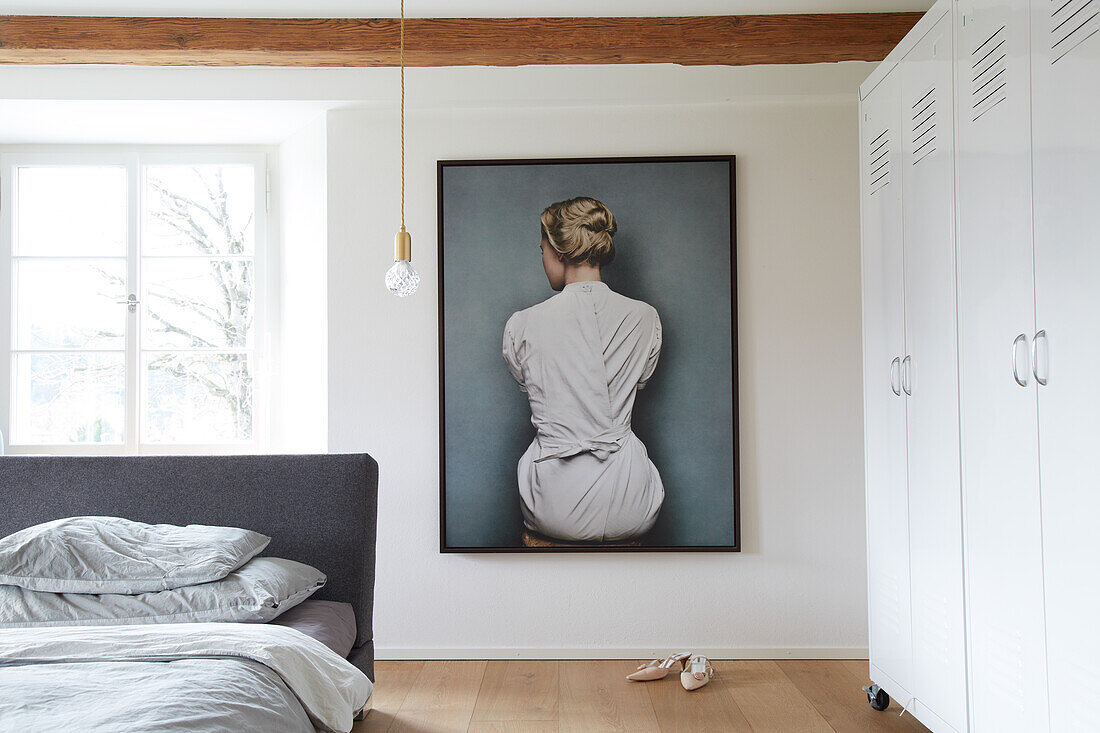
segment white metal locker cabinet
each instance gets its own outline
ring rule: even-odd
[[[1048,729],[1044,620],[1037,400],[1029,366],[1029,344],[1035,329],[1031,202],[1029,14],[1026,2],[1005,3],[1001,0],[961,0],[955,20],[956,43],[957,177],[959,365],[970,689],[970,714],[973,731],[1042,733]]]
[[[1032,0],[1033,165],[1034,169],[1036,306],[1036,372],[1039,400],[1041,488],[1051,731],[1100,731],[1100,588],[1098,584],[1100,493],[1100,303],[1100,7],[1100,0]]]
[[[902,60],[903,226],[905,285],[906,353],[901,367],[907,406],[911,588],[913,637],[913,705],[923,723],[935,731],[967,729],[957,369],[953,129],[952,15],[943,16]]]
[[[904,350],[904,317],[901,194],[901,93],[899,73],[890,73],[862,100],[861,147],[862,217],[863,353],[869,597],[870,677],[895,698],[908,697],[911,681],[911,651],[909,553],[905,407],[900,381],[900,364]]]

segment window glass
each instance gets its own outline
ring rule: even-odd
[[[40,444],[122,443],[124,439],[124,397],[125,357],[123,353],[19,353],[14,356],[13,443]]]
[[[124,259],[95,260],[47,259],[17,259],[13,264],[14,294],[14,344],[17,349],[71,349],[88,348],[121,350],[125,348],[126,308],[118,303],[125,298],[126,263]]]
[[[156,165],[146,167],[146,182],[144,194],[143,255],[254,255],[254,218],[255,172],[251,165]]]
[[[15,177],[18,193],[15,217],[14,255],[25,256],[126,256],[127,224],[127,184],[125,168],[120,166],[22,166],[15,169]]]

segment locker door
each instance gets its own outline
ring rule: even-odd
[[[1031,201],[1029,60],[1028,49],[1030,26],[1026,3],[997,0],[962,0],[956,20],[956,104],[957,114],[959,363],[968,632],[972,730],[1046,732],[1048,717],[1046,688],[1037,400],[1029,366],[1029,342],[1035,331]]]
[[[1100,286],[1100,91],[1100,0],[1032,0],[1033,155],[1035,215],[1036,326],[1047,334],[1037,344],[1038,376],[1048,383],[1039,385],[1040,465],[1051,731],[1100,731],[1100,588],[1097,584],[1097,545],[1100,498]]]
[[[923,722],[935,731],[967,729],[958,404],[954,196],[952,23],[950,14],[942,17],[902,61],[903,185],[903,233],[905,269],[906,357],[903,371],[907,404],[911,578],[914,670],[913,681],[914,708]]]
[[[901,103],[899,74],[895,71],[882,80],[861,104],[863,330],[864,334],[864,386],[870,660],[871,678],[895,698],[907,697],[911,673],[908,513],[905,423],[905,406],[900,385],[900,364],[904,348],[904,324],[901,201]]]

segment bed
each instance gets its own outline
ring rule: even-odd
[[[356,639],[346,661],[374,681],[372,627],[378,470],[376,462],[366,454],[274,456],[0,457],[0,537],[49,520],[82,515],[115,516],[152,524],[240,526],[272,537],[261,554],[305,563],[323,572],[328,580],[312,598],[349,604],[354,612]],[[285,681],[315,728],[337,730],[351,727],[349,722],[325,717],[329,707],[342,705],[359,674],[326,647],[298,632],[272,624],[204,624],[207,637],[219,645],[217,655],[193,645],[196,624],[120,627],[69,627],[26,630],[1,638],[0,651],[9,667],[15,658],[25,661],[20,681],[63,696],[48,680],[58,678],[39,661],[68,662],[94,668],[87,661],[111,661],[111,680],[94,684],[94,675],[88,675],[89,689],[72,691],[103,696],[107,683],[136,689],[145,684],[153,697],[180,683],[174,679],[152,679],[149,669],[173,669],[170,665],[140,666],[144,662],[168,659],[169,650],[177,669],[208,664],[212,656],[231,657],[257,678],[270,677],[272,686]],[[226,715],[271,713],[262,709],[233,713],[241,695],[225,694]],[[210,670],[195,679],[212,680],[211,686],[221,685],[220,671]],[[163,703],[149,714],[167,715]],[[331,681],[314,685],[327,671]],[[236,682],[226,678],[227,691]],[[70,658],[62,660],[61,645]]]

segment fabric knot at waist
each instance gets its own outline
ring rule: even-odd
[[[631,434],[630,424],[611,427],[587,439],[572,443],[560,443],[539,437],[538,440],[541,450],[550,452],[536,459],[535,463],[553,459],[567,458],[584,453],[591,453],[600,460],[605,460],[612,454],[620,450],[627,437]]]

